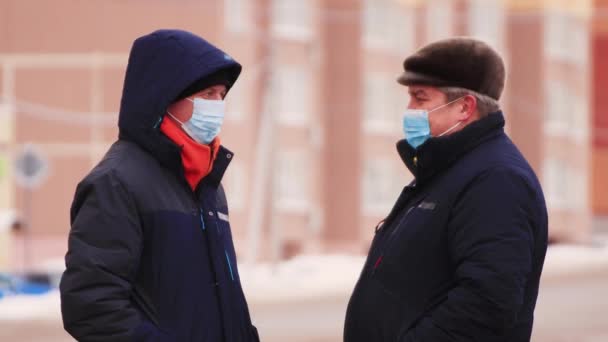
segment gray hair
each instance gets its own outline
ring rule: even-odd
[[[500,106],[498,101],[486,95],[481,94],[471,90],[462,88],[454,87],[439,87],[438,89],[447,96],[447,102],[453,101],[461,97],[468,95],[474,96],[477,101],[477,108],[480,117],[485,117],[490,113],[495,112],[500,110]]]

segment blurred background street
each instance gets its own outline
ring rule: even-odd
[[[376,225],[387,214],[402,188],[413,179],[396,152],[395,143],[402,138],[401,118],[409,100],[406,89],[396,83],[404,58],[426,43],[446,37],[466,35],[485,40],[504,56],[508,71],[507,84],[501,103],[507,122],[506,129],[540,177],[550,212],[550,242],[537,308],[533,342],[595,342],[608,340],[608,207],[608,0],[126,0],[0,0],[0,341],[71,341],[61,328],[57,283],[62,270],[69,229],[69,209],[76,186],[117,138],[117,115],[129,50],[134,39],[159,28],[178,28],[192,31],[220,47],[244,65],[242,75],[228,96],[226,122],[222,130],[222,143],[236,153],[224,179],[231,213],[230,217],[244,288],[263,341],[339,342],[347,301],[360,271]]]
[[[362,257],[329,255],[321,257],[299,257],[287,262],[276,265],[260,264],[253,267],[242,266],[242,279],[254,321],[263,342],[338,342],[342,340],[342,328],[348,298],[364,260]],[[558,246],[550,248],[539,296],[532,342],[608,342],[608,327],[604,313],[608,310],[608,297],[604,294],[608,285],[608,247],[589,248],[573,246]],[[65,342],[73,340],[62,330],[58,292],[52,292],[38,297],[22,296],[6,299],[0,303],[0,336],[3,341],[34,341]]]

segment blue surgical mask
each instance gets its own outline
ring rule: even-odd
[[[439,106],[431,110],[417,109],[407,109],[404,114],[403,119],[403,132],[409,144],[415,149],[431,138],[430,123],[429,124],[428,114],[444,107],[463,98],[461,97],[445,104]],[[449,129],[437,136],[442,136],[450,132],[462,123],[459,121]]]
[[[169,112],[167,112],[171,117],[181,124],[182,129],[194,140],[202,144],[206,145],[212,142],[215,137],[220,133],[224,118],[225,112],[225,101],[219,100],[210,100],[199,98],[192,99],[188,98],[189,101],[193,102],[193,112],[191,117],[187,122],[182,122],[179,120]]]
[[[428,111],[417,109],[407,109],[403,117],[403,131],[407,141],[415,149],[421,145],[431,137],[428,116]]]

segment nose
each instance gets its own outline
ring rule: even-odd
[[[408,102],[407,109],[420,109],[417,106],[417,105],[414,100],[411,100]]]

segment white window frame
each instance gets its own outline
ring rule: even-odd
[[[586,20],[574,17],[571,20],[571,26],[570,35],[571,39],[569,59],[573,64],[582,67],[586,67],[589,63],[591,54],[590,29],[590,23]]]
[[[394,204],[403,188],[413,180],[413,176],[401,165],[393,159],[386,157],[374,157],[363,160],[361,187],[362,191],[361,202],[361,207],[364,215],[370,217],[378,217],[387,215]],[[370,175],[370,167],[376,168]]]
[[[224,0],[224,21],[226,29],[230,32],[237,33],[244,33],[250,30],[254,27],[253,18],[253,5],[252,0]]]
[[[426,7],[426,25],[427,41],[431,42],[449,37],[453,35],[454,25],[454,12],[452,6],[452,2],[448,0],[430,0]]]
[[[248,116],[248,112],[251,107],[250,104],[250,97],[251,91],[247,91],[251,83],[249,82],[247,77],[242,76],[231,88],[226,97],[226,119],[228,122],[239,123],[245,121]]]
[[[376,49],[394,52],[395,55],[403,56],[414,50],[415,31],[415,22],[413,9],[397,1],[391,0],[364,0],[362,13],[363,33],[362,37],[364,46],[370,49]]]
[[[550,76],[545,79],[545,110],[547,114],[545,117],[543,128],[546,134],[550,136],[571,139],[575,141],[582,142],[590,137],[590,106],[589,99],[585,97],[588,92],[582,92],[559,80],[552,79]]]
[[[556,10],[550,10],[545,13],[543,34],[544,50],[546,56],[551,59],[570,63],[582,67],[586,67],[590,58],[590,24],[588,19],[584,19],[574,14]]]
[[[314,18],[316,1],[312,0],[271,0],[271,31],[275,37],[299,41],[308,41],[312,39],[314,34]]]
[[[281,125],[295,127],[307,127],[311,122],[312,112],[314,108],[313,78],[310,72],[308,72],[304,66],[293,65],[291,66],[281,66],[274,70],[272,84],[273,94],[273,111],[277,120]]]
[[[403,111],[407,108],[409,98],[405,92],[405,88],[396,83],[394,75],[384,72],[369,71],[364,73],[363,92],[363,131],[368,134],[376,134],[388,136],[397,136],[401,130],[402,124],[401,120]],[[383,113],[382,117],[373,113]]]
[[[562,182],[562,179],[567,177],[559,175],[562,172],[566,172],[562,162],[548,157],[544,162],[543,169],[543,176],[542,180],[544,193],[546,198],[548,209],[561,210],[567,207],[566,195],[563,194],[567,192],[566,183]]]
[[[303,214],[309,214],[311,207],[311,194],[309,190],[312,183],[311,174],[307,169],[309,159],[307,151],[303,150],[282,150],[277,153],[276,168],[276,176],[273,185],[273,207],[280,212]]]
[[[547,205],[550,210],[580,210],[588,207],[588,193],[589,191],[587,182],[581,182],[581,179],[586,179],[586,170],[579,165],[555,158],[549,157],[544,160],[543,167],[543,174],[542,183]]]
[[[566,86],[558,80],[554,80],[549,77],[545,79],[545,98],[546,104],[545,106],[546,114],[544,122],[544,128],[545,132],[552,136],[563,137],[567,137],[569,128],[568,122],[564,119],[569,107],[568,100],[569,96]]]
[[[506,19],[506,12],[505,7],[502,1],[492,0],[469,0],[469,9],[468,13],[469,33],[471,36],[486,42],[500,52],[504,50]]]
[[[545,54],[552,59],[561,60],[566,60],[568,52],[569,46],[566,42],[568,41],[569,35],[567,32],[569,26],[568,21],[567,14],[560,11],[548,10],[550,11],[545,12],[545,17],[543,21],[544,28],[543,33],[544,37],[543,38]]]

